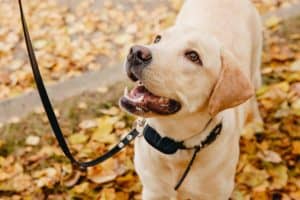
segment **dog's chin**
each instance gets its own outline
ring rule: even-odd
[[[125,88],[124,95],[121,97],[120,102],[120,106],[126,111],[134,115],[144,117],[166,116],[175,114],[176,113],[181,109],[181,104],[177,101],[169,98],[163,97],[156,95],[151,92],[140,82],[139,81],[138,85],[128,92],[127,88],[126,90]]]

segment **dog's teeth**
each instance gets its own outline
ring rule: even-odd
[[[124,96],[128,97],[129,91],[128,93],[128,88],[127,86],[124,90]]]
[[[144,95],[143,95],[140,97],[135,101],[140,102],[144,99]]]
[[[136,107],[137,112],[138,111],[142,111],[141,112],[143,111],[140,107]]]
[[[142,102],[144,98],[144,95],[136,99],[134,98],[132,98],[128,97],[132,100],[131,101],[138,103]]]

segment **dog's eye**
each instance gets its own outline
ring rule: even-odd
[[[155,43],[161,42],[160,41],[162,37],[159,35],[157,35],[154,40],[154,44]]]
[[[193,62],[194,63],[195,63],[202,66],[203,64],[201,59],[200,58],[200,57],[196,51],[189,51],[185,53],[186,58]]]

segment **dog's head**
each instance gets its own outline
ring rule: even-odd
[[[212,116],[223,110],[236,106],[244,102],[253,95],[254,90],[249,80],[243,73],[238,63],[231,54],[231,53],[222,48],[220,44],[210,36],[203,34],[199,35],[199,31],[192,28],[179,29],[174,27],[157,36],[152,45],[142,46],[136,45],[131,48],[125,64],[126,71],[130,79],[139,83],[130,92],[126,91],[120,102],[121,107],[132,114],[144,117],[151,117],[168,115],[193,113],[206,107]]]

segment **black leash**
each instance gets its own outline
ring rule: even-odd
[[[209,135],[201,144],[194,147],[194,152],[192,157],[186,169],[180,179],[176,185],[174,189],[177,190],[181,186],[192,166],[198,153],[204,148],[209,145],[214,141],[215,141],[221,132],[222,130],[222,123],[220,123],[211,131]]]
[[[91,161],[85,162],[77,161],[71,153],[60,127],[54,112],[46,90],[44,84],[42,77],[40,73],[39,68],[34,51],[27,26],[23,10],[22,2],[23,1],[19,0],[19,5],[21,18],[26,45],[31,65],[37,87],[40,97],[47,115],[48,119],[59,145],[67,158],[77,167],[83,169],[89,167],[94,166],[105,161],[113,156],[119,152],[124,148],[133,140],[139,135],[138,130],[134,129],[123,139],[115,146],[111,150],[107,152],[103,155]]]

